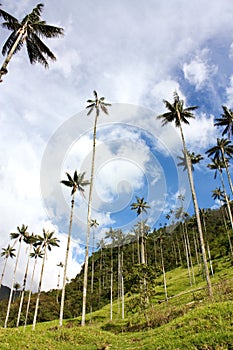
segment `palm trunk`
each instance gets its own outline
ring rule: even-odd
[[[39,282],[37,296],[35,309],[33,323],[32,330],[35,330],[36,323],[38,311],[40,295],[41,293],[41,288],[43,276],[45,261],[46,255],[46,251],[44,251],[44,255],[42,265],[40,277],[40,281]]]
[[[221,148],[221,151],[225,167],[227,175],[229,186],[231,190],[232,195],[233,193],[233,187],[231,178],[229,170],[228,164],[225,157],[224,151],[225,150]]]
[[[25,291],[26,287],[27,278],[29,266],[30,257],[30,253],[32,246],[32,244],[31,243],[30,248],[28,255],[27,263],[24,277],[22,289],[20,303],[19,307],[17,320],[16,327],[20,326],[19,325],[21,313],[23,304],[24,296]]]
[[[124,283],[123,268],[123,248],[122,250],[121,257],[122,255],[121,262],[121,290],[122,306],[122,319],[124,319]]]
[[[8,258],[6,258],[4,264],[3,270],[1,275],[0,284],[0,289],[2,285],[3,276],[4,278],[7,263]]]
[[[92,305],[93,299],[94,283],[94,262],[95,264],[94,259],[94,231],[93,233],[93,241],[92,256],[92,264],[91,279],[91,298],[90,313],[90,321],[92,321],[92,311],[93,307]]]
[[[195,212],[197,221],[197,224],[199,235],[201,247],[203,262],[205,270],[205,275],[208,289],[208,293],[211,298],[213,297],[212,285],[210,279],[209,271],[208,266],[205,246],[202,229],[201,221],[199,212],[199,208],[196,195],[194,184],[192,171],[190,158],[187,150],[184,137],[182,128],[181,123],[180,113],[178,111],[178,116],[180,124],[179,125],[184,151],[187,167],[188,175],[190,186],[193,202]]]
[[[21,247],[22,239],[20,239],[19,244],[19,246],[16,259],[14,270],[12,282],[11,289],[8,302],[7,312],[4,325],[4,328],[7,328],[8,319],[9,317],[11,304],[12,300],[13,292],[13,288],[15,280],[17,268],[20,252]]]
[[[63,281],[62,290],[61,301],[60,312],[60,316],[59,323],[60,327],[62,326],[64,309],[65,291],[66,282],[67,270],[68,261],[70,245],[71,236],[72,224],[73,219],[74,201],[74,193],[72,196],[71,205],[70,218],[69,227],[69,231],[67,240],[67,244],[65,260],[64,269]]]
[[[141,264],[145,264],[145,254],[144,241],[144,237],[143,226],[142,217],[140,223],[141,243]]]
[[[29,293],[27,305],[25,319],[24,326],[24,330],[25,330],[27,323],[28,316],[30,304],[32,291],[32,286],[33,284],[35,271],[37,263],[37,259],[36,257],[34,264],[31,280],[30,284],[30,288]]]
[[[11,49],[2,65],[1,69],[0,70],[0,82],[2,77],[7,71],[7,67],[20,41],[25,33],[25,24],[20,30],[17,38],[14,44]]]
[[[167,290],[166,275],[164,263],[163,252],[162,244],[162,241],[160,241],[160,245],[161,259],[162,269],[163,273],[164,285],[165,299],[167,302],[168,298]]]
[[[88,279],[88,259],[89,251],[90,229],[91,222],[92,196],[93,189],[94,175],[95,156],[96,146],[96,137],[97,121],[98,115],[96,111],[93,134],[93,149],[92,153],[91,174],[90,180],[89,197],[88,203],[87,224],[87,229],[86,240],[85,255],[84,272],[83,293],[82,315],[81,326],[85,326],[86,308],[87,285]]]
[[[113,305],[113,258],[112,245],[111,247],[111,263],[110,280],[110,321],[112,321]]]

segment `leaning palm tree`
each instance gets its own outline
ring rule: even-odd
[[[34,280],[35,271],[38,259],[39,258],[43,258],[44,254],[45,253],[41,251],[41,247],[40,246],[38,247],[34,247],[32,253],[30,253],[30,257],[35,259],[32,274],[30,284],[28,299],[26,310],[26,312],[24,324],[24,330],[27,324],[28,315],[30,306],[31,296],[32,292],[32,288]]]
[[[233,131],[233,111],[225,106],[222,106],[223,112],[223,114],[221,114],[221,118],[216,118],[215,121],[216,121],[214,125],[217,126],[221,126],[225,127],[222,133],[222,137],[223,136],[226,134],[228,135],[228,139],[231,140],[232,135]]]
[[[180,100],[179,96],[176,91],[174,94],[174,103],[172,104],[164,99],[164,104],[169,111],[161,115],[157,116],[158,119],[162,119],[162,126],[174,121],[175,122],[175,126],[179,128],[183,146],[183,150],[186,160],[188,176],[191,190],[194,208],[196,216],[202,254],[205,271],[206,280],[208,288],[209,295],[211,298],[213,294],[212,289],[209,272],[206,254],[205,244],[203,236],[203,232],[201,222],[198,203],[195,189],[192,171],[191,162],[187,149],[183,131],[182,123],[189,124],[188,118],[195,118],[192,112],[198,108],[197,106],[193,106],[184,108],[184,104],[183,100]]]
[[[41,15],[44,5],[40,3],[35,7],[33,8],[32,12],[24,17],[22,21],[20,21],[11,15],[0,9],[0,16],[6,21],[2,23],[3,29],[4,27],[12,32],[5,43],[2,50],[2,54],[7,56],[0,70],[0,80],[2,77],[2,75],[7,73],[7,67],[13,55],[19,51],[26,42],[27,51],[31,65],[37,62],[42,64],[46,68],[48,68],[48,58],[55,62],[56,58],[49,48],[45,44],[41,39],[41,37],[48,38],[53,38],[61,36],[64,32],[62,28],[49,25],[45,21],[41,19]]]
[[[7,326],[10,310],[13,294],[13,288],[15,281],[16,273],[19,259],[22,241],[26,239],[29,235],[27,231],[28,226],[26,226],[23,224],[20,229],[19,225],[17,228],[18,232],[9,234],[11,235],[11,239],[15,239],[15,243],[19,243],[16,259],[13,275],[12,283],[11,288],[10,295],[9,295],[7,311],[4,326],[5,329]]]
[[[63,316],[64,310],[65,290],[67,274],[67,269],[69,252],[70,246],[71,234],[73,218],[74,205],[75,199],[75,195],[76,191],[79,191],[84,197],[84,187],[90,184],[90,182],[84,179],[85,175],[85,172],[78,174],[76,169],[73,178],[72,177],[69,173],[66,173],[68,180],[63,180],[60,182],[66,186],[67,186],[72,188],[71,193],[71,207],[70,214],[69,229],[67,243],[66,253],[64,267],[63,281],[62,290],[61,300],[60,313],[60,326],[62,326]]]
[[[136,198],[137,202],[135,202],[130,205],[132,210],[136,211],[138,217],[139,215],[140,217],[140,227],[141,245],[141,264],[145,264],[145,258],[144,239],[144,234],[142,216],[143,212],[147,213],[147,209],[151,208],[150,207],[144,199],[144,197],[140,198],[136,196]]]
[[[24,276],[22,288],[21,293],[20,303],[19,307],[17,320],[16,325],[17,328],[19,325],[22,308],[24,299],[24,295],[26,286],[27,279],[29,266],[30,256],[31,250],[34,243],[36,243],[37,238],[36,237],[32,232],[32,234],[24,239],[25,243],[29,245],[29,250],[27,262]]]
[[[5,259],[3,270],[1,276],[0,283],[0,287],[1,289],[3,279],[5,274],[6,267],[8,259],[9,258],[14,258],[16,256],[14,252],[17,250],[8,244],[9,245],[5,248],[2,248],[2,251],[0,255],[2,257],[4,257],[4,261]]]
[[[206,151],[206,153],[208,156],[209,157],[213,156],[215,160],[216,159],[218,158],[221,159],[223,161],[227,176],[229,185],[231,190],[232,195],[233,193],[233,186],[229,170],[229,161],[228,163],[229,158],[232,158],[233,154],[233,145],[230,140],[222,138],[222,139],[217,138],[217,145],[213,147]]]
[[[38,235],[37,237],[37,241],[36,245],[39,246],[44,254],[42,264],[41,270],[39,283],[37,293],[36,303],[33,321],[33,324],[32,329],[35,330],[35,327],[36,323],[40,297],[44,268],[45,263],[45,259],[47,256],[47,248],[50,252],[53,246],[59,247],[59,243],[58,245],[59,240],[55,237],[53,237],[54,233],[54,231],[50,232],[51,231],[45,231],[45,229],[43,229],[43,236]]]
[[[107,107],[112,105],[105,102],[105,97],[100,97],[99,99],[97,92],[93,90],[94,96],[94,100],[87,100],[88,105],[87,106],[88,111],[87,115],[89,116],[95,110],[95,117],[93,131],[93,145],[92,154],[91,167],[90,186],[88,203],[87,222],[86,244],[85,251],[84,274],[83,291],[83,295],[82,316],[81,325],[83,326],[85,325],[86,309],[87,287],[88,277],[88,266],[89,244],[90,236],[91,218],[92,200],[92,196],[94,180],[95,154],[96,150],[96,141],[97,121],[101,111],[107,115],[108,113]]]

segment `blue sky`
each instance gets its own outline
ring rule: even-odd
[[[207,149],[213,146],[221,133],[213,126],[214,118],[221,115],[221,104],[233,108],[233,5],[231,0],[193,0],[188,3],[184,0],[158,1],[120,0],[116,2],[87,0],[58,1],[44,1],[43,17],[48,23],[63,27],[65,31],[65,37],[46,41],[58,60],[50,65],[50,69],[46,70],[40,65],[31,66],[24,48],[14,56],[8,67],[9,71],[1,85],[1,137],[0,172],[1,248],[9,243],[9,234],[23,223],[28,225],[30,232],[41,233],[43,228],[54,229],[62,244],[54,255],[50,255],[43,288],[48,289],[56,287],[57,275],[53,268],[65,255],[70,200],[69,189],[62,188],[58,181],[65,178],[65,171],[72,172],[76,169],[86,172],[88,178],[90,170],[93,116],[86,117],[86,99],[92,98],[94,89],[109,102],[113,104],[109,109],[109,116],[100,116],[98,128],[95,187],[93,202],[93,213],[100,223],[95,240],[104,237],[104,232],[111,226],[121,228],[126,232],[138,221],[129,208],[136,195],[145,197],[152,208],[147,219],[152,227],[158,227],[167,211],[177,206],[177,196],[181,191],[185,196],[185,208],[193,214],[186,175],[177,166],[177,154],[181,154],[181,145],[178,131],[171,126],[161,128],[155,116],[166,111],[162,99],[172,100],[175,89],[187,106],[198,105],[194,120],[184,130],[188,148],[196,153],[204,154]],[[86,226],[86,201],[77,196],[72,241],[72,252],[69,263],[69,278],[75,276],[83,260]],[[213,207],[219,205],[211,199],[211,190],[219,186],[218,181],[213,179],[213,175],[206,167],[208,160],[204,159],[194,171],[199,207]],[[38,3],[34,0],[2,1],[2,8],[20,19]],[[21,267],[17,279],[21,281],[25,262],[23,256],[20,261]],[[4,43],[9,33],[1,28],[0,42]],[[10,283],[10,277],[13,266],[9,264],[6,283]],[[4,262],[0,259],[0,268]]]

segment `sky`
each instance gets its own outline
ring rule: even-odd
[[[220,185],[206,166],[209,161],[205,155],[206,150],[215,145],[217,137],[221,137],[221,130],[214,126],[214,119],[220,117],[223,105],[233,108],[233,5],[231,0],[192,0],[188,2],[183,0],[158,1],[120,0],[113,2],[105,0],[79,0],[61,1],[50,0],[44,2],[42,17],[47,23],[64,28],[65,35],[61,38],[44,40],[57,58],[46,71],[40,64],[30,65],[25,46],[14,56],[8,66],[8,72],[0,86],[1,91],[0,136],[1,143],[0,162],[0,224],[1,234],[0,249],[11,243],[9,234],[23,224],[27,225],[30,233],[41,234],[43,229],[53,230],[61,245],[48,254],[42,288],[46,290],[56,288],[59,262],[64,262],[70,211],[70,189],[60,184],[61,179],[66,179],[66,173],[85,172],[86,179],[90,179],[90,163],[92,152],[92,134],[94,115],[87,116],[86,101],[93,97],[93,89],[113,106],[108,107],[109,115],[100,114],[98,122],[92,217],[100,223],[95,232],[95,243],[105,236],[110,227],[122,229],[124,233],[130,232],[139,219],[129,206],[137,197],[143,197],[151,207],[145,218],[152,229],[164,224],[166,213],[180,205],[177,198],[180,193],[185,197],[184,207],[192,216],[193,210],[187,176],[177,164],[182,147],[178,130],[172,124],[162,128],[156,116],[166,112],[163,99],[172,102],[175,90],[183,100],[186,106],[198,106],[194,119],[183,129],[189,151],[204,155],[205,159],[195,168],[194,176],[199,208],[215,208],[220,204],[212,200],[211,191]],[[74,278],[79,271],[84,259],[88,191],[86,187],[85,198],[76,194],[73,230],[67,277]],[[39,2],[33,0],[2,1],[2,8],[20,20]],[[25,246],[19,261],[16,281],[22,283],[26,261]],[[14,260],[8,262],[3,284],[11,286]],[[10,33],[2,28],[0,32],[1,47]],[[0,257],[0,270],[5,261]],[[34,290],[39,282],[35,279]]]

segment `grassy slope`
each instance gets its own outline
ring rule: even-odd
[[[233,300],[233,285],[232,281],[233,271],[230,262],[221,260],[216,263],[216,273],[213,282],[221,282],[220,286],[216,287],[215,292],[216,297],[213,303],[205,299],[205,292],[199,291],[194,294],[182,294],[178,297],[171,299],[168,304],[156,302],[164,297],[162,285],[158,286],[153,308],[150,315],[153,325],[150,330],[143,329],[144,319],[143,315],[133,315],[129,313],[124,321],[117,319],[117,304],[114,305],[113,323],[109,323],[109,305],[94,313],[92,318],[93,323],[81,328],[79,319],[65,321],[62,328],[58,329],[58,321],[40,324],[36,325],[36,331],[32,331],[29,325],[24,333],[23,328],[15,329],[0,329],[0,349],[21,350],[43,350],[104,349],[104,345],[110,344],[109,348],[117,350],[130,349],[154,349],[158,350],[181,349],[191,350],[196,349],[233,349]],[[169,296],[175,295],[194,288],[189,287],[186,270],[179,268],[167,274]],[[124,332],[131,323],[133,329],[140,329],[140,323],[142,330],[138,332]],[[195,288],[206,284],[199,276]]]

